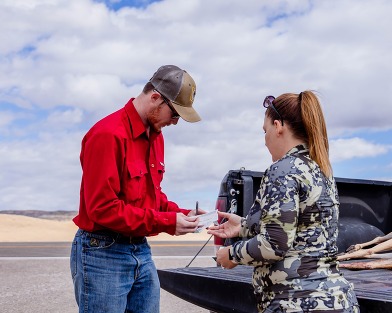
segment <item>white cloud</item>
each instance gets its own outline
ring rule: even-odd
[[[6,126],[10,125],[15,119],[16,121],[17,116],[18,115],[10,111],[0,111],[0,130]]]
[[[79,188],[79,182],[81,173],[78,161],[79,150],[81,134],[62,134],[51,135],[47,134],[36,141],[22,141],[10,143],[3,143],[0,149],[0,210],[14,209],[21,210],[35,209],[54,210],[59,210],[63,209],[74,210],[78,208],[78,201],[77,197]]]
[[[83,117],[83,113],[81,109],[76,108],[76,109],[61,111],[56,111],[50,114],[47,119],[48,124],[54,125],[58,127],[60,125],[67,126],[71,124],[77,124],[81,122]]]
[[[391,153],[388,144],[363,140],[357,134],[361,129],[391,133],[392,97],[387,91],[391,90],[392,57],[390,53],[392,1],[384,0],[301,1],[171,0],[158,1],[143,8],[123,8],[115,12],[92,0],[5,0],[0,3],[0,71],[0,103],[7,103],[7,110],[0,111],[0,168],[2,172],[0,206],[24,207],[29,203],[42,203],[42,209],[62,206],[66,209],[74,209],[78,194],[80,171],[78,161],[81,135],[100,118],[122,107],[130,97],[137,96],[154,71],[162,64],[175,64],[187,70],[195,79],[198,87],[195,105],[203,119],[199,124],[189,124],[181,121],[178,126],[165,129],[167,174],[164,185],[171,197],[194,203],[191,195],[217,191],[222,176],[230,169],[242,167],[263,171],[270,163],[270,157],[264,145],[261,102],[267,94],[278,95],[285,92],[297,92],[307,89],[319,90],[325,112],[329,133],[335,140],[331,141],[331,157],[334,162],[352,159],[376,158]],[[17,201],[17,190],[23,190],[24,196]],[[19,107],[15,112],[8,108],[13,105]],[[339,139],[342,134],[352,139]],[[68,156],[60,154],[66,148]]]
[[[351,138],[349,139],[338,139],[330,141],[330,157],[332,162],[337,162],[350,159],[357,158],[361,158],[374,157],[388,153],[392,146],[389,146],[373,143],[360,138]]]

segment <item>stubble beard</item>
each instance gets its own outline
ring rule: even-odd
[[[159,105],[157,107],[150,111],[147,115],[147,120],[149,125],[151,129],[158,133],[161,132],[162,126],[160,122],[160,112],[162,107],[163,106]]]

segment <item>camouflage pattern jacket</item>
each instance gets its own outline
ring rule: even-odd
[[[260,312],[310,312],[315,311],[344,312],[359,312],[353,286],[349,284],[339,271],[336,265],[339,205],[338,195],[334,178],[326,178],[317,164],[309,158],[307,146],[299,145],[290,150],[285,156],[271,165],[266,171],[262,179],[260,188],[248,216],[242,219],[240,236],[247,239],[235,243],[229,251],[238,264],[254,266],[253,283]]]

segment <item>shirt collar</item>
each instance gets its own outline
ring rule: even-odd
[[[130,128],[133,138],[136,138],[140,136],[144,133],[146,133],[146,128],[143,123],[141,118],[135,108],[133,102],[134,98],[131,98],[125,106],[125,110],[128,117],[128,119],[130,123]]]
[[[308,153],[309,151],[307,146],[304,142],[303,144],[300,144],[290,149],[286,154],[287,155],[295,154]]]

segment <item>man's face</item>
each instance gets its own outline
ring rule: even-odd
[[[177,125],[179,118],[173,118],[173,114],[174,114],[171,108],[162,99],[162,102],[148,113],[147,118],[149,124],[152,129],[157,132],[161,132],[162,127],[173,125]]]

